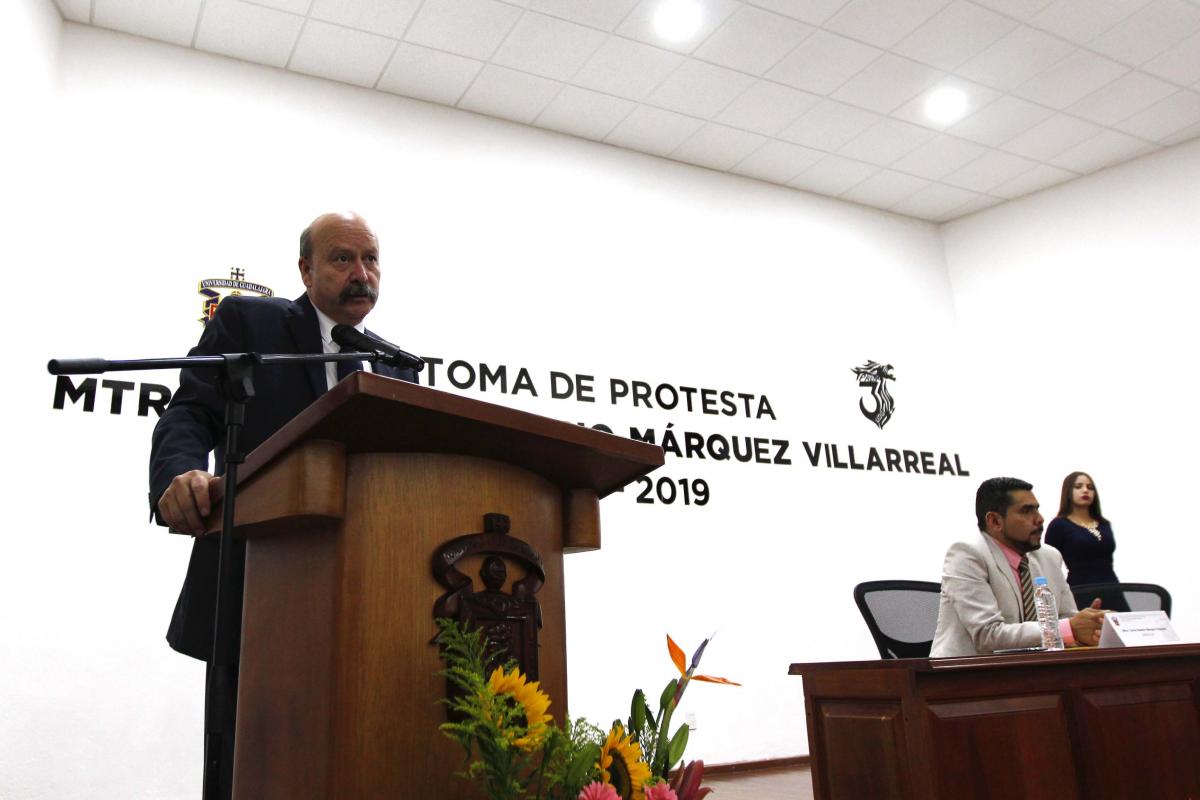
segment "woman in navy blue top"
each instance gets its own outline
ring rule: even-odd
[[[1117,583],[1118,579],[1113,568],[1115,542],[1109,521],[1102,515],[1099,498],[1093,481],[1087,473],[1075,471],[1064,479],[1058,514],[1046,528],[1045,541],[1060,551],[1068,570],[1067,581],[1072,587],[1094,583]],[[1118,611],[1128,611],[1129,607],[1121,593],[1102,594],[1103,608]]]

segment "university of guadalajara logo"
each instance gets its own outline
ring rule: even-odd
[[[198,319],[204,326],[211,320],[216,311],[221,299],[221,293],[217,289],[229,289],[229,295],[251,294],[257,296],[270,297],[274,294],[273,290],[263,285],[245,281],[245,270],[235,267],[230,270],[230,278],[216,278],[204,279],[199,282],[198,292],[203,297],[202,316]]]
[[[881,429],[888,423],[895,409],[895,402],[888,390],[886,382],[895,379],[892,364],[883,365],[873,361],[867,361],[862,367],[851,368],[858,378],[859,387],[870,387],[876,408],[872,411],[866,407],[864,400],[860,398],[859,407],[864,417],[872,421]]]

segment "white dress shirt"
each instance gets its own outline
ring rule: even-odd
[[[332,340],[332,328],[338,324],[314,305],[314,309],[318,317],[321,338],[324,352],[328,354],[335,354],[341,351],[341,345]],[[325,372],[327,380],[327,388],[331,389],[338,382],[337,373],[337,362],[325,362]],[[373,362],[363,361],[364,369],[373,372]],[[360,322],[355,328],[360,332],[365,332],[365,324]]]

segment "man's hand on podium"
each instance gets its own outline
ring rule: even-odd
[[[1070,620],[1071,629],[1077,643],[1082,645],[1093,646],[1098,645],[1105,611],[1101,609],[1101,598],[1096,598],[1089,607],[1081,610],[1074,616]]]
[[[163,520],[173,530],[195,536],[203,534],[205,529],[203,520],[210,513],[212,506],[211,493],[215,479],[212,474],[202,470],[192,470],[175,477],[159,500],[158,508]]]

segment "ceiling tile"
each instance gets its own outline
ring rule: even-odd
[[[978,212],[997,205],[1005,201],[1003,198],[993,196],[985,194],[978,194],[975,198],[963,206],[954,210],[953,212],[941,218],[935,218],[935,221],[943,222],[949,219],[954,219]]]
[[[955,74],[996,89],[1009,90],[1069,55],[1074,49],[1071,45],[1048,34],[1021,26],[958,68]]]
[[[1045,164],[1040,164],[1028,172],[1002,184],[992,189],[991,193],[1010,199],[1033,193],[1049,187],[1063,183],[1077,177],[1075,173]]]
[[[977,193],[941,184],[933,183],[926,186],[904,200],[891,207],[892,211],[923,219],[936,219],[962,206],[978,196]]]
[[[958,88],[967,95],[967,107],[962,118],[967,117],[998,99],[1002,94],[996,90],[949,75],[892,112],[890,116],[935,130],[943,130],[956,123],[952,121],[944,123],[936,121],[928,117],[925,111],[925,103],[928,96],[933,92],[943,88]]]
[[[1189,141],[1200,136],[1200,122],[1198,124],[1184,128],[1169,136],[1163,140],[1163,144],[1169,146]]]
[[[893,48],[893,52],[944,70],[952,70],[989,47],[1017,27],[1018,23],[972,3],[956,0],[924,24]]]
[[[95,0],[93,7],[93,21],[96,26],[117,30],[148,38],[186,46],[191,44],[197,25],[202,0]]]
[[[493,0],[425,0],[424,4],[411,24],[405,38],[409,42],[477,59],[489,59],[522,14],[521,9]]]
[[[590,89],[638,101],[642,100],[677,67],[683,58],[678,55],[640,43],[617,37],[610,37],[572,79],[572,83]]]
[[[1137,71],[1132,71],[1069,107],[1071,113],[1100,124],[1109,126],[1147,108],[1177,91],[1175,86]]]
[[[285,66],[305,21],[302,17],[233,0],[207,0],[197,33],[195,48],[256,63],[279,67]]]
[[[1142,138],[1154,141],[1163,141],[1182,129],[1188,127],[1200,121],[1200,93],[1187,90],[1182,90],[1125,120],[1115,124],[1118,129]]]
[[[631,101],[567,85],[535,121],[536,125],[589,139],[603,140],[637,105]]]
[[[765,137],[714,123],[707,123],[669,155],[671,158],[722,171],[729,169],[759,147],[766,141]]]
[[[1123,63],[1137,66],[1153,58],[1200,30],[1200,7],[1180,0],[1154,0],[1111,29],[1090,42],[1089,47]]]
[[[822,30],[817,30],[808,38],[767,73],[767,77],[794,87],[826,96],[881,56],[883,51]]]
[[[1002,146],[1004,150],[1039,161],[1046,161],[1064,151],[1098,134],[1102,129],[1098,126],[1064,114],[1057,114],[1012,138]]]
[[[1143,140],[1116,131],[1104,130],[1097,136],[1070,149],[1052,159],[1051,164],[1082,174],[1086,174],[1136,156],[1154,148]]]
[[[878,167],[834,155],[828,155],[790,181],[787,185],[797,188],[833,196],[843,193],[872,175],[880,171]]]
[[[944,77],[942,72],[910,60],[889,54],[885,54],[847,82],[831,95],[835,99],[885,114],[893,111],[936,83]]]
[[[1200,33],[1197,33],[1159,55],[1142,66],[1143,70],[1180,84],[1189,85],[1196,81],[1200,81]]]
[[[1035,167],[1036,163],[1022,157],[997,151],[991,151],[986,154],[946,176],[943,182],[957,187],[979,192],[988,192],[996,186],[1021,175]]]
[[[891,167],[896,170],[933,180],[937,180],[986,154],[988,149],[975,143],[944,134],[939,134],[894,163]]]
[[[91,0],[54,0],[63,18],[67,20],[86,24],[90,24],[91,6]]]
[[[754,82],[754,78],[725,68],[689,59],[667,78],[662,83],[645,101],[649,104],[686,114],[706,118],[712,118]]]
[[[979,4],[990,8],[1005,15],[1028,21],[1053,1],[1051,0],[974,0]]]
[[[846,0],[747,0],[750,4],[815,25],[821,25],[846,4]]]
[[[948,0],[850,0],[843,8],[825,23],[823,27],[882,48],[890,48],[948,4]]]
[[[803,113],[820,101],[818,96],[764,80],[760,80],[734,99],[716,118],[719,122],[772,137],[795,120]]]
[[[1128,67],[1108,59],[1083,50],[1078,50],[1028,81],[1012,92],[1018,96],[1061,110],[1106,85],[1129,71]]]
[[[532,10],[539,11],[564,19],[588,26],[608,31],[614,30],[617,26],[637,4],[639,0],[606,0],[602,2],[582,2],[578,0],[530,0],[528,7]]]
[[[730,169],[732,172],[767,181],[782,184],[786,183],[825,156],[823,152],[776,140],[771,140]]]
[[[368,0],[357,2],[345,2],[345,0],[314,0],[308,15],[312,18],[394,38],[401,38],[419,5],[420,0]]]
[[[775,64],[812,32],[813,28],[800,22],[750,6],[742,6],[696,50],[696,57],[758,76]]]
[[[889,170],[885,170],[871,176],[839,196],[847,200],[879,208],[889,208],[909,197],[921,189],[929,185],[929,181]]]
[[[563,85],[548,79],[489,64],[484,67],[458,104],[459,108],[527,124],[531,123],[548,105]]]
[[[396,40],[309,19],[301,35],[288,66],[293,71],[367,87],[374,86],[397,45]]]
[[[885,118],[861,133],[838,150],[838,154],[858,160],[882,166],[889,166],[935,136],[933,131],[893,119]]]
[[[303,16],[307,16],[312,0],[244,0],[255,4],[289,12]]]
[[[1079,44],[1085,44],[1123,20],[1146,4],[1150,0],[1056,0],[1031,19],[1031,25]]]
[[[607,143],[660,156],[667,156],[704,124],[702,120],[647,106],[639,106],[627,117],[604,139]]]
[[[376,88],[397,94],[452,106],[456,104],[479,71],[483,62],[456,55],[405,43],[401,43],[381,78]]]
[[[1010,96],[1006,95],[948,129],[950,133],[992,147],[997,147],[1027,129],[1041,122],[1054,114],[1053,110]]]
[[[683,41],[669,41],[660,36],[655,29],[654,20],[655,13],[663,0],[641,0],[617,27],[616,33],[658,47],[683,53],[690,53],[722,24],[740,5],[734,0],[696,0],[701,6],[703,11],[701,24],[693,35]],[[593,2],[597,0],[583,0]]]
[[[779,133],[778,137],[790,142],[830,152],[840,147],[881,118],[876,114],[835,101],[826,99],[819,102],[792,124]]]
[[[530,12],[521,18],[492,58],[493,63],[558,80],[566,80],[572,77],[605,40],[606,33],[549,16]]]

